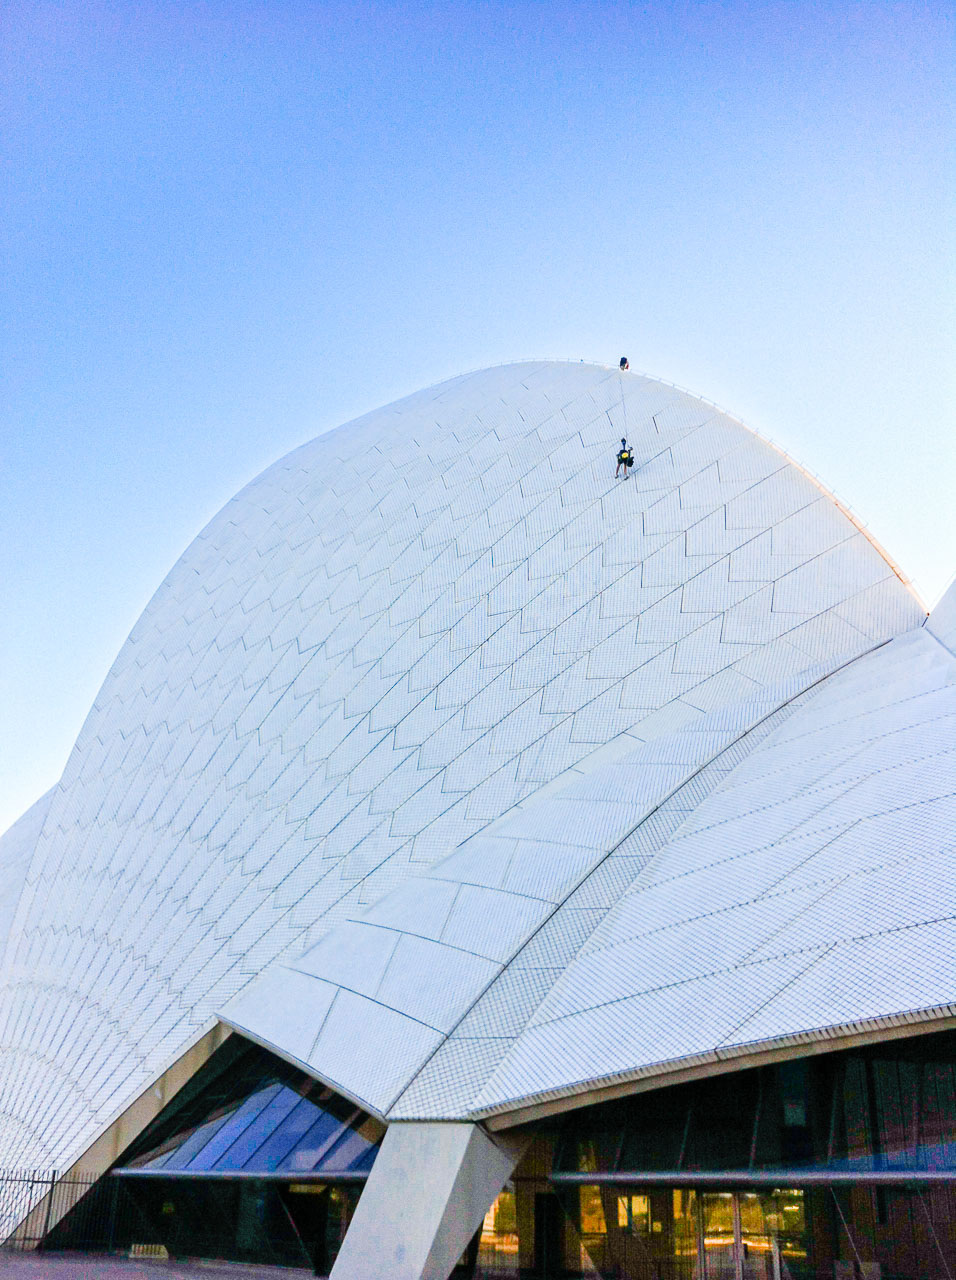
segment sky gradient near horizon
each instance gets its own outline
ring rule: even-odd
[[[779,444],[849,505],[933,604],[956,569],[954,361],[954,7],[935,3],[594,3],[300,3],[11,0],[0,19],[4,258],[0,414],[0,832],[56,781],[106,671],[146,602],[190,539],[239,487],[297,444],[360,413],[460,371],[527,357],[618,360],[715,401]]]

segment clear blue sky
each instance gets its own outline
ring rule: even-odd
[[[561,3],[248,3],[243,0],[7,2],[1,18],[3,237],[0,424],[0,831],[54,782],[108,667],[150,594],[195,533],[238,487],[291,447],[352,416],[462,370],[533,355],[617,360],[713,399],[785,447],[849,503],[933,602],[956,567],[954,392],[954,9],[946,3]]]

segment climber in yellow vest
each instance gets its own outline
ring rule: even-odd
[[[621,447],[617,454],[617,466],[615,472],[615,478],[617,478],[623,467],[624,478],[628,478],[630,466],[632,468],[634,459],[632,452],[628,446],[625,438],[621,438]]]

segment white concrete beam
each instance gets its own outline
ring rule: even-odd
[[[368,1280],[372,1277],[386,1277],[390,1280],[446,1280],[521,1156],[527,1142],[498,1134],[494,1140],[478,1125],[459,1123],[395,1123],[388,1130],[331,1274],[331,1280]]]

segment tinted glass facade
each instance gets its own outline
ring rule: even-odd
[[[188,1088],[146,1131],[120,1162],[125,1170],[154,1174],[251,1172],[299,1174],[321,1172],[332,1175],[368,1171],[386,1129],[382,1124],[311,1077],[240,1037],[232,1036]]]
[[[864,1277],[886,1280],[950,1280],[956,1272],[956,1182],[956,1124],[956,1036],[947,1033],[782,1063],[645,1093],[572,1112],[561,1120],[541,1123],[529,1154],[485,1220],[473,1274],[483,1280],[503,1276],[578,1277],[607,1280],[807,1280]]]
[[[524,1165],[485,1217],[474,1267],[469,1273],[476,1280],[585,1278],[595,1280],[949,1280],[956,1260],[953,1191],[945,1188],[795,1187],[777,1186],[758,1191],[742,1189],[703,1190],[681,1187],[591,1183],[557,1189],[542,1170]]]
[[[956,1034],[944,1033],[782,1063],[642,1093],[535,1123],[527,1155],[491,1208],[456,1272],[457,1280],[571,1280],[850,1280],[951,1280],[956,1273]],[[48,1240],[51,1247],[126,1247],[137,1242],[165,1244],[170,1254],[310,1266],[326,1275],[340,1246],[384,1128],[352,1104],[266,1052],[234,1035],[94,1190],[103,1203],[98,1239],[79,1238],[80,1213],[66,1217]]]
[[[956,1037],[949,1033],[897,1041],[863,1050],[803,1058],[759,1069],[735,1072],[570,1113],[559,1131],[558,1172],[827,1170],[838,1174],[895,1171],[933,1172],[956,1169]]]
[[[56,1249],[128,1249],[134,1245],[162,1245],[172,1257],[201,1257],[312,1268],[324,1275],[331,1267],[385,1131],[381,1123],[316,1080],[235,1034],[229,1039],[123,1155],[109,1175],[52,1232],[45,1247]]]

